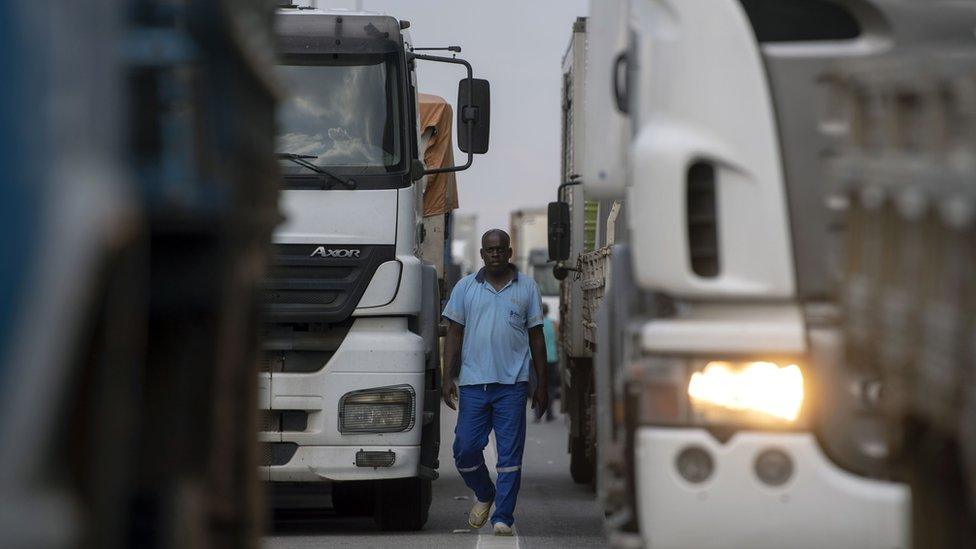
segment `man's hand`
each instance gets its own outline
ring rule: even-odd
[[[457,411],[456,403],[458,399],[458,392],[456,383],[453,378],[444,379],[442,390],[443,399],[446,405],[453,410]]]
[[[537,384],[537,386],[532,397],[532,408],[537,410],[541,413],[548,411],[548,402],[549,398],[548,394],[547,385],[541,382]]]
[[[547,371],[545,338],[542,324],[529,328],[529,342],[533,366],[536,373],[537,385],[532,398],[532,407],[540,413],[545,413],[548,409],[548,371]]]

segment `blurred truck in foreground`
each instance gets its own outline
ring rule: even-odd
[[[278,170],[273,154],[275,88],[270,77],[272,57],[272,11],[264,2],[168,2],[144,0],[80,0],[69,2],[0,2],[0,98],[3,181],[0,185],[0,221],[4,238],[0,296],[0,547],[141,547],[182,548],[257,546],[261,512],[254,434],[259,292],[276,212]]]
[[[684,0],[658,2],[593,2],[584,33],[573,33],[585,54],[584,90],[572,107],[573,129],[564,133],[564,155],[574,159],[559,202],[550,205],[550,253],[565,275],[580,277],[578,294],[601,283],[584,280],[600,270],[583,266],[585,254],[572,261],[587,202],[622,200],[627,228],[616,225],[611,265],[602,269],[605,295],[598,307],[594,370],[598,489],[607,512],[612,544],[657,547],[906,547],[911,544],[911,492],[887,460],[892,444],[884,438],[880,411],[868,407],[846,378],[840,312],[831,285],[838,268],[826,259],[839,227],[831,210],[823,158],[831,152],[839,125],[822,124],[818,111],[830,102],[823,81],[836,63],[905,56],[924,43],[945,53],[971,40],[976,4],[964,2]],[[886,382],[864,384],[869,395],[886,391]],[[853,128],[880,112],[862,108]],[[878,270],[891,277],[898,271],[889,267]]]
[[[905,51],[883,51],[872,57],[842,60],[823,78],[827,103],[820,124],[833,146],[826,157],[829,204],[844,230],[831,249],[839,271],[842,339],[836,345],[844,359],[835,373],[838,388],[847,388],[856,398],[845,408],[836,410],[833,429],[849,435],[831,449],[854,467],[869,470],[890,470],[911,485],[914,500],[913,517],[916,547],[970,547],[976,545],[976,394],[973,390],[976,357],[976,259],[974,243],[974,218],[976,203],[976,46],[964,30],[974,28],[973,8],[944,23],[942,33]],[[857,446],[887,448],[878,463],[865,463],[851,455]],[[873,429],[871,438],[863,435],[865,416],[876,420],[883,417],[883,428]],[[938,9],[940,3],[930,3],[928,9]],[[917,29],[924,18],[912,23]]]
[[[332,11],[289,5],[279,11],[276,23],[279,58],[277,72],[291,92],[279,115],[278,154],[284,164],[282,206],[287,219],[274,234],[274,261],[266,286],[264,359],[258,399],[263,418],[260,436],[265,447],[262,475],[278,493],[294,488],[330,496],[338,514],[371,515],[384,530],[419,530],[426,523],[431,502],[431,481],[437,478],[440,404],[439,335],[440,301],[437,269],[420,258],[423,238],[441,238],[430,248],[444,252],[444,225],[422,223],[424,177],[466,169],[475,155],[488,151],[489,82],[473,78],[471,66],[463,59],[415,54],[406,21],[368,12]],[[459,148],[469,156],[462,166],[424,166],[421,142],[430,140],[421,126],[415,66],[421,61],[452,63],[467,71],[460,83],[457,106]],[[440,129],[450,132],[450,118]]]

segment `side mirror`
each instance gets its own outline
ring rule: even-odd
[[[422,169],[423,165],[419,160],[411,166],[411,177],[415,180],[424,175],[463,171],[472,166],[474,154],[485,154],[489,149],[490,95],[488,80],[473,78],[473,71],[470,63],[462,59],[419,54],[410,51],[407,55],[408,61],[421,60],[460,65],[464,65],[468,77],[459,81],[457,108],[457,147],[468,156],[465,164],[454,166],[430,169]],[[459,47],[446,48],[453,51],[461,51]]]
[[[551,202],[548,206],[548,249],[550,261],[564,261],[568,259],[570,254],[570,214],[569,205],[565,202]]]
[[[484,79],[465,78],[459,81],[457,107],[457,134],[458,148],[464,153],[485,154],[489,148],[490,110],[490,86],[488,81]]]

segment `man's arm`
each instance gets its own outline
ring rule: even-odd
[[[456,380],[460,376],[461,360],[461,354],[464,332],[464,326],[450,319],[444,346],[444,368],[442,388],[444,401],[451,409],[456,410],[456,402],[458,398]]]
[[[535,370],[538,382],[533,399],[533,408],[544,411],[548,409],[548,375],[546,345],[544,332],[542,324],[529,329],[529,342],[533,365]]]

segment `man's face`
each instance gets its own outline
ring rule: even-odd
[[[507,267],[512,255],[512,251],[506,239],[501,235],[497,233],[490,233],[482,239],[481,256],[487,268],[494,271]]]

